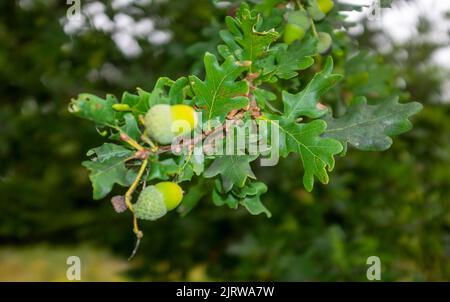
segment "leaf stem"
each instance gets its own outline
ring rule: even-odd
[[[118,127],[118,130],[120,134],[120,139],[127,143],[139,151],[144,151],[145,149],[144,147],[139,144],[139,143],[129,136],[124,132],[120,129]]]
[[[147,133],[146,129],[141,137],[141,139],[151,147],[151,150],[152,152],[156,152],[158,150],[158,146],[148,137]]]
[[[313,34],[317,39],[318,35],[315,25],[314,21],[310,16],[309,19],[311,24],[311,28],[313,32]]]
[[[313,34],[316,37],[318,37],[318,34],[315,25],[314,21],[308,14],[308,16],[311,26]],[[302,11],[306,11],[306,10],[303,5],[302,5],[300,0],[295,0],[295,2],[300,10]]]
[[[132,138],[125,133],[121,128],[115,125],[107,125],[110,127],[118,131],[121,140],[126,142],[134,148],[138,150],[139,151],[145,151],[145,148]]]
[[[143,233],[139,229],[136,216],[131,202],[132,195],[139,183],[146,168],[148,163],[148,159],[143,160],[143,161],[141,166],[135,179],[132,184],[127,191],[125,195],[125,202],[128,208],[133,214],[133,230],[136,235],[137,238],[139,239],[143,237]]]
[[[305,10],[303,6],[304,5],[302,5],[300,0],[295,0],[295,2],[300,10],[304,11]]]
[[[177,173],[176,180],[176,182],[179,182],[179,180],[182,176],[186,167],[190,160],[192,156],[193,152],[193,147],[195,147],[191,145],[189,148],[188,154],[185,160],[185,163],[179,169]]]
[[[138,237],[136,241],[135,246],[131,254],[128,259],[128,261],[131,261],[133,259],[137,252],[140,245],[141,238]]]

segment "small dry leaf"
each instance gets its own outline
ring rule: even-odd
[[[116,195],[111,198],[111,202],[116,213],[121,213],[127,210],[127,207],[125,201],[125,197],[122,195]]]

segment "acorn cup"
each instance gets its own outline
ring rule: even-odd
[[[164,216],[169,211],[173,210],[180,204],[183,197],[183,192],[181,188],[178,184],[171,182],[161,182],[153,186],[149,186],[143,189],[140,194],[137,201],[133,206],[134,213],[138,219],[154,221]]]
[[[309,19],[307,13],[304,11],[292,11],[287,16],[287,23],[284,30],[283,38],[285,43],[290,44],[297,40],[302,40],[305,35],[306,31],[309,29],[310,25]]]

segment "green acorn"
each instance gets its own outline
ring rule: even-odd
[[[289,44],[293,43],[296,40],[302,40],[305,34],[305,30],[296,24],[288,23],[286,25],[283,37],[285,43]]]
[[[326,14],[331,11],[334,6],[334,2],[331,0],[318,0],[317,3],[319,7],[322,12],[322,13]]]
[[[183,197],[183,192],[181,188],[178,184],[171,182],[161,182],[155,185],[147,187],[141,192],[137,201],[133,206],[133,209],[136,217],[140,219],[153,221],[158,219],[165,215],[169,211],[175,209],[180,203]]]
[[[323,32],[319,32],[318,35],[318,39],[317,50],[321,55],[325,55],[329,53],[331,51],[332,45],[332,38],[329,33]]]
[[[197,115],[193,107],[182,104],[173,105],[163,104],[159,104],[150,108],[150,109],[146,114],[144,120],[145,126],[149,137],[161,144],[170,144],[174,138],[181,135],[185,135],[192,131],[196,126],[198,121],[197,119]]]
[[[287,16],[287,20],[288,22],[285,27],[284,32],[283,38],[285,43],[290,44],[297,40],[302,40],[305,35],[305,32],[309,29],[310,25],[309,18],[305,11],[292,11]]]

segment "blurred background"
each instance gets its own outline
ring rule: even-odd
[[[200,58],[206,50],[213,51],[219,40],[218,34],[227,11],[210,0],[145,0],[81,1],[82,18],[75,20],[66,19],[68,6],[65,1],[47,0],[13,0],[0,2],[0,281],[66,281],[66,258],[74,254],[82,259],[82,281],[171,280],[240,280],[323,281],[366,280],[366,257],[377,256],[381,259],[383,281],[401,281],[450,280],[450,41],[450,1],[395,1],[392,8],[382,9],[381,20],[367,21],[363,12],[351,12],[348,17],[356,22],[350,31],[361,48],[379,53],[370,60],[359,57],[344,67],[349,73],[365,67],[369,72],[367,80],[378,91],[367,91],[364,83],[358,86],[360,93],[382,93],[387,88],[398,91],[403,99],[417,100],[424,104],[424,110],[413,119],[414,130],[395,139],[392,148],[384,152],[362,152],[350,149],[348,156],[338,159],[328,186],[318,185],[311,194],[300,186],[301,170],[288,159],[281,161],[279,166],[261,169],[255,167],[257,175],[268,184],[269,190],[262,199],[273,214],[272,218],[250,215],[246,211],[215,207],[207,195],[187,216],[168,215],[156,223],[142,223],[145,236],[135,260],[126,262],[134,244],[129,214],[115,214],[108,199],[94,202],[87,172],[81,165],[87,150],[104,142],[91,123],[71,116],[67,110],[68,101],[83,91],[103,96],[108,92],[120,96],[124,90],[135,91],[136,86],[151,91],[157,77],[165,75],[174,78],[191,73],[201,74]]]

